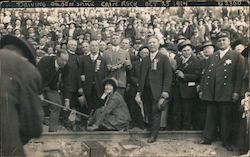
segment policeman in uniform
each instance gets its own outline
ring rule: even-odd
[[[204,144],[211,144],[213,138],[214,133],[217,129],[218,119],[220,123],[220,133],[223,145],[227,150],[232,151],[229,140],[232,109],[233,105],[237,105],[234,103],[239,99],[239,95],[241,90],[241,85],[242,79],[244,72],[244,61],[242,56],[232,50],[230,46],[230,35],[227,31],[217,33],[217,45],[219,49],[208,59],[208,63],[203,74],[201,84],[201,89],[200,94],[202,100],[206,101],[207,107],[207,111],[206,122],[204,131],[203,140],[199,143]]]

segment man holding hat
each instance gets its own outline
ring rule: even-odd
[[[236,53],[231,49],[230,44],[230,35],[227,31],[217,33],[217,45],[219,50],[209,57],[204,73],[202,77],[200,95],[202,100],[206,101],[207,107],[207,112],[206,123],[203,136],[203,140],[199,143],[204,144],[211,144],[214,134],[218,127],[218,119],[220,123],[220,133],[223,146],[228,150],[232,152],[232,148],[230,145],[230,140],[229,136],[231,131],[230,126],[231,122],[232,108],[239,99],[241,88],[242,79],[244,72],[244,59],[240,54]]]
[[[142,98],[144,107],[145,115],[149,121],[149,125],[151,133],[149,138],[147,142],[151,143],[156,141],[160,127],[161,114],[161,110],[159,106],[165,102],[166,102],[169,97],[170,90],[172,81],[172,72],[170,62],[167,56],[160,53],[159,50],[160,45],[159,40],[156,36],[151,36],[148,40],[148,47],[150,51],[150,55],[144,58],[141,64],[141,67],[139,83],[138,92],[136,96],[136,100],[139,104],[141,101],[141,96]]]
[[[182,54],[182,59],[177,61],[177,67],[175,73],[176,78],[175,82],[174,99],[174,104],[173,109],[175,129],[180,130],[180,129],[189,130],[191,129],[192,115],[192,109],[194,102],[194,98],[196,94],[196,89],[198,78],[199,80],[200,71],[198,59],[194,56],[192,55],[193,51],[193,46],[190,41],[191,40],[185,40],[179,44],[179,50]]]
[[[38,71],[35,67],[35,50],[25,41],[14,36],[10,35],[6,35],[1,38],[0,45],[0,91],[0,129],[0,142],[1,140],[0,149],[0,156],[24,156],[24,152],[23,145],[27,144],[31,138],[36,138],[40,136],[42,131],[42,118],[43,112],[41,102],[38,95],[40,94],[41,90],[41,77]]]

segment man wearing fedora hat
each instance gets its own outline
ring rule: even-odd
[[[198,60],[195,56],[192,55],[193,51],[193,46],[190,41],[191,40],[185,40],[179,44],[179,50],[182,54],[182,59],[177,61],[177,67],[175,72],[176,80],[175,78],[174,100],[174,104],[173,109],[175,129],[179,130],[182,129],[187,130],[191,129],[192,115],[192,109],[194,102],[194,98],[196,94],[196,88],[200,73],[200,68]]]
[[[1,71],[0,80],[0,116],[1,114],[0,123],[0,142],[1,140],[0,149],[0,156],[24,156],[24,152],[23,145],[27,144],[31,138],[36,138],[40,136],[42,131],[42,116],[43,112],[41,102],[39,98],[39,95],[41,91],[41,77],[38,71],[34,65],[36,64],[35,57],[35,50],[25,41],[14,36],[10,35],[6,35],[1,38],[0,45],[0,73]]]
[[[206,101],[207,107],[207,111],[206,122],[203,137],[201,144],[211,144],[214,137],[214,132],[217,130],[218,118],[220,122],[220,133],[223,146],[228,150],[232,152],[232,148],[230,145],[230,137],[229,137],[231,129],[230,128],[231,122],[232,108],[239,99],[241,88],[242,79],[244,72],[244,60],[240,54],[236,53],[231,49],[230,44],[230,34],[225,31],[217,33],[217,45],[219,50],[209,57],[202,77],[200,91],[201,100]]]

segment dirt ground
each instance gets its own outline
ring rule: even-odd
[[[135,143],[134,139],[126,140],[134,144],[133,145],[124,145],[124,141],[115,140],[117,141],[99,141],[100,144],[105,147],[105,154],[99,156],[110,157],[230,157],[237,156],[237,152],[230,152],[226,150],[226,149],[222,147],[220,142],[215,142],[211,145],[208,146],[204,145],[197,144],[197,139],[174,140],[160,139],[156,142],[151,144],[147,144],[146,139],[137,139]],[[72,157],[88,157],[88,153],[84,146],[84,141],[67,141],[60,139],[57,140],[34,143],[30,143],[25,146],[26,153],[28,157]],[[129,146],[125,148],[124,146]]]

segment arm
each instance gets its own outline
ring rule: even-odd
[[[201,67],[199,63],[197,62],[199,61],[195,61],[194,66],[193,64],[194,68],[195,69],[191,72],[193,73],[190,73],[184,74],[184,79],[183,77],[184,81],[188,82],[191,81],[198,81],[198,80],[200,76],[201,70],[200,66]]]
[[[240,94],[240,93],[242,86],[242,80],[244,75],[245,69],[245,65],[243,56],[239,55],[237,55],[236,69],[235,80],[234,93],[236,93]]]
[[[172,72],[171,65],[169,60],[167,56],[164,56],[163,59],[164,59],[163,64],[164,64],[163,67],[164,76],[163,81],[163,88],[162,92],[168,92],[169,94],[171,86],[172,82],[172,74],[173,76]]]
[[[108,114],[112,112],[112,110],[116,108],[118,106],[119,102],[120,101],[116,98],[111,97],[114,95],[111,95],[110,98],[107,99],[107,104],[108,105],[104,106],[103,105],[102,112],[98,117],[98,119],[95,123],[95,125],[99,126],[103,121],[103,120]]]

